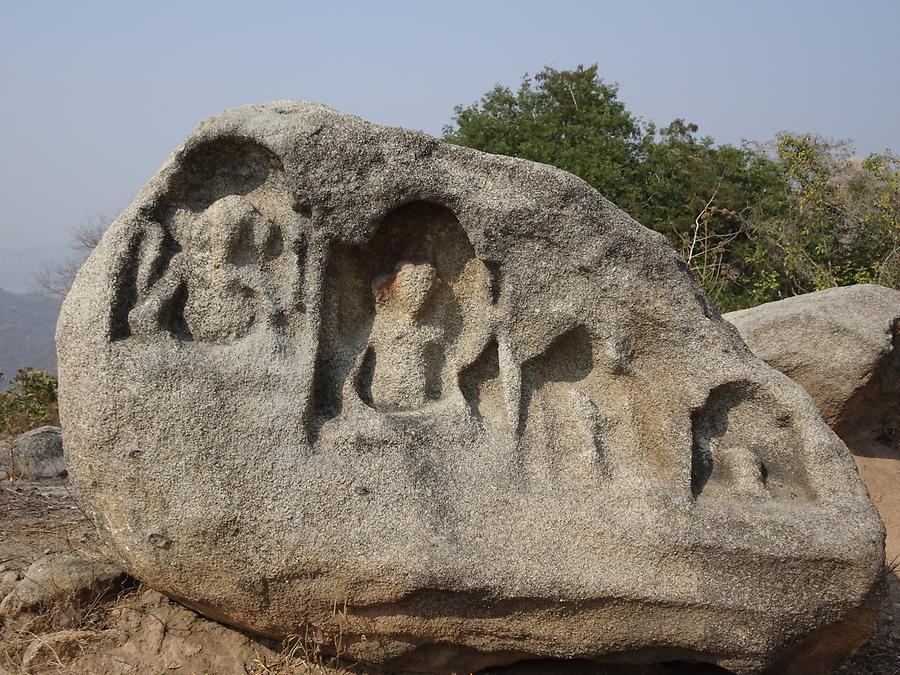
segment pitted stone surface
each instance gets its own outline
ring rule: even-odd
[[[743,672],[836,662],[867,636],[875,612],[872,590],[881,572],[884,533],[845,449],[802,389],[758,360],[709,304],[683,263],[662,237],[639,225],[583,182],[552,167],[451,146],[419,133],[371,124],[315,104],[282,102],[229,111],[202,123],[115,222],[77,277],[58,324],[60,399],[69,466],[82,500],[130,573],[212,617],[272,637],[313,632],[326,643],[340,634],[346,657],[387,668],[428,671],[465,671],[532,658],[585,658],[611,662],[705,661]]]

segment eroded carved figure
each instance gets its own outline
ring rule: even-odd
[[[313,104],[279,103],[231,111],[203,123],[116,222],[78,276],[59,326],[60,394],[70,467],[85,505],[129,572],[212,617],[276,638],[310,625],[327,637],[336,600],[351,607],[341,631],[348,657],[388,669],[466,671],[531,658],[588,658],[605,662],[703,661],[746,673],[837,663],[870,631],[883,555],[883,531],[846,452],[802,390],[758,361],[711,307],[694,279],[663,239],[636,223],[580,180],[549,167],[445,145],[421,134],[371,124]]]
[[[196,231],[192,232],[188,250],[176,253],[169,262],[169,269],[129,314],[129,324],[133,332],[152,335],[164,327],[175,332],[180,324],[183,336],[207,342],[228,342],[245,336],[256,322],[276,323],[284,318],[284,309],[279,305],[277,278],[273,279],[270,263],[282,253],[283,245],[279,228],[269,221],[246,199],[234,194],[216,201],[197,220]]]
[[[440,367],[444,359],[443,348],[442,307],[433,307],[434,288],[443,283],[429,262],[400,261],[392,274],[379,277],[373,282],[375,313],[370,344],[376,356],[371,385],[371,397],[376,408],[385,412],[414,410],[425,406],[429,401],[439,399],[441,394]]]

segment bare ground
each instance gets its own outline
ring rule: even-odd
[[[0,626],[0,675],[27,673],[72,673],[98,675],[118,675],[128,673],[197,673],[252,675],[310,673],[373,672],[369,669],[338,662],[320,653],[314,641],[301,639],[285,646],[261,640],[205,619],[150,589],[136,585],[114,599],[89,605],[78,613],[48,613],[22,625]],[[31,562],[44,555],[71,554],[95,558],[107,557],[88,519],[79,509],[65,479],[38,481],[3,481],[0,485],[0,571],[24,571]],[[844,675],[900,675],[900,579],[892,570],[886,574],[887,590],[876,635],[839,671]],[[856,457],[860,472],[888,528],[887,561],[900,560],[900,452],[875,449],[869,457]],[[668,673],[670,668],[623,669],[572,663],[564,672],[593,673]],[[507,673],[563,672],[561,668],[544,662],[505,669]],[[702,672],[681,667],[678,672]]]
[[[861,478],[868,488],[870,497],[878,510],[886,526],[886,597],[882,605],[879,625],[872,640],[855,655],[839,672],[845,675],[900,675],[900,578],[897,567],[900,562],[900,452],[894,443],[890,447],[875,443],[854,444],[853,450],[859,453],[855,458]]]

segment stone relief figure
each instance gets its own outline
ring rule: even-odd
[[[379,276],[372,283],[375,307],[370,343],[376,354],[371,387],[372,400],[376,407],[384,411],[405,411],[419,408],[440,395],[440,379],[443,362],[443,328],[441,324],[440,307],[434,307],[433,300],[437,286],[443,283],[433,265],[427,262],[416,263],[404,260],[397,264],[393,274]]]
[[[425,202],[412,202],[387,213],[369,240],[362,244],[332,243],[323,285],[322,339],[318,342],[316,405],[320,425],[360,405],[388,415],[427,410],[434,415],[448,406],[466,406],[459,384],[460,373],[477,360],[493,337],[492,277],[487,265],[480,259],[455,215],[446,207]],[[467,381],[466,391],[474,391],[479,385]]]
[[[172,257],[165,272],[129,314],[129,325],[135,334],[148,334],[166,328],[177,338],[213,342],[225,342],[245,336],[258,320],[278,321],[283,314],[278,299],[277,279],[265,267],[283,251],[282,234],[278,226],[268,220],[244,197],[233,195],[215,201],[191,225],[186,237],[188,245]]]

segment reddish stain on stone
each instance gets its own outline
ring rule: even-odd
[[[375,289],[375,297],[376,301],[381,301],[387,298],[391,293],[397,281],[397,274],[394,273],[379,284]]]

